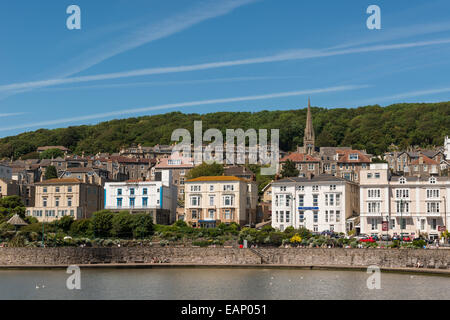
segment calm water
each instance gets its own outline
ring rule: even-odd
[[[381,290],[368,290],[366,284],[369,274],[359,271],[277,270],[273,269],[94,269],[81,270],[81,290],[67,290],[66,279],[70,276],[63,270],[40,271],[0,270],[0,299],[160,299],[229,299],[233,300],[246,299],[394,299],[450,299],[450,277],[381,273]]]

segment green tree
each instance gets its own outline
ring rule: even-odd
[[[70,148],[75,154],[105,152],[118,152],[122,146],[128,146],[134,143],[149,146],[171,143],[171,133],[178,128],[185,128],[193,135],[193,121],[201,120],[205,124],[203,129],[216,128],[224,132],[228,128],[257,129],[280,129],[280,150],[293,151],[302,143],[306,119],[306,108],[293,110],[249,112],[220,112],[205,114],[184,114],[180,112],[173,112],[165,114],[107,121],[98,124],[48,130],[42,129],[0,139],[0,157],[18,157],[31,153],[39,146],[52,145],[64,145]],[[444,136],[450,134],[450,101],[439,103],[401,103],[384,107],[373,105],[355,108],[326,108],[312,107],[312,112],[317,146],[345,146],[366,149],[368,153],[379,155],[386,151],[392,143],[403,150],[410,145],[425,147],[432,145],[442,145]]]
[[[224,168],[222,164],[215,163],[211,164],[203,163],[202,164],[190,170],[188,174],[186,175],[187,179],[193,179],[198,177],[207,176],[220,176],[224,173]]]
[[[92,221],[92,226],[94,234],[95,237],[106,238],[110,237],[112,229],[114,213],[111,212],[107,210],[103,210],[94,213],[91,219]]]
[[[62,150],[54,148],[55,149],[49,149],[44,151],[39,154],[39,158],[42,159],[53,159],[64,156],[64,152]]]
[[[138,213],[140,214],[133,214],[132,216],[133,220],[132,222],[133,236],[136,238],[144,238],[149,236],[153,234],[153,231],[154,227],[152,217],[148,214],[142,213]]]
[[[82,219],[78,220],[75,220],[71,225],[70,230],[70,234],[73,236],[85,237],[89,237],[93,235],[93,231],[92,220],[90,219]]]
[[[127,211],[123,211],[114,215],[112,219],[112,225],[111,234],[116,237],[119,238],[131,238],[133,234],[133,219],[132,215],[128,212]]]
[[[70,229],[73,222],[74,222],[74,218],[71,216],[65,216],[60,219],[56,221],[57,227],[59,229],[65,233],[68,233]]]
[[[281,172],[282,177],[298,177],[299,173],[299,172],[296,168],[294,163],[290,160],[287,160],[283,165]]]
[[[53,179],[58,178],[57,169],[53,166],[48,166],[45,171],[45,175],[44,176],[45,180]]]
[[[25,207],[21,200],[22,199],[18,196],[14,195],[15,196],[7,196],[0,199],[0,222],[5,221],[11,218],[13,215],[18,214],[21,218],[25,219]]]

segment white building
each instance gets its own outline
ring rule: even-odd
[[[167,170],[156,175],[156,181],[148,181],[132,180],[121,182],[111,182],[105,183],[105,209],[115,211],[129,211],[133,213],[143,212],[151,214],[153,218],[153,222],[159,224],[171,224],[175,221],[177,197],[177,188],[171,183],[172,179],[171,172]]]
[[[11,167],[8,166],[3,164],[0,164],[0,179],[9,180],[13,179],[12,178],[12,171]]]
[[[272,226],[282,231],[291,226],[297,229],[303,227],[315,232],[330,231],[347,233],[346,222],[348,218],[355,217],[359,215],[359,189],[358,184],[349,181],[345,179],[329,175],[317,175],[319,176],[287,178],[272,182]]]
[[[360,189],[361,209],[361,233],[382,235],[380,234],[398,235],[402,233],[414,237],[421,235],[436,239],[450,221],[450,205],[448,200],[450,196],[450,177],[429,176],[425,177],[409,177],[391,176],[387,164],[371,164],[370,169],[361,171]]]

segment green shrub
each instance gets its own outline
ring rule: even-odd
[[[120,238],[131,238],[133,234],[133,218],[129,212],[125,211],[126,212],[120,212],[114,215],[112,219],[112,222],[111,235]]]
[[[212,241],[206,240],[200,240],[198,241],[194,241],[193,240],[192,245],[196,246],[205,247],[210,245],[211,243],[212,245]]]
[[[106,238],[111,236],[112,226],[113,228],[113,223],[114,213],[111,212],[107,210],[103,210],[94,213],[91,219],[92,223],[92,227],[94,235]]]
[[[415,248],[423,248],[427,244],[425,240],[419,239],[417,240],[413,240],[413,242],[412,243]]]
[[[152,235],[154,231],[154,226],[152,217],[148,214],[142,213],[138,214],[136,214],[132,215],[132,226],[133,234],[134,238],[137,238],[142,239],[146,237],[148,237]]]
[[[92,223],[91,219],[81,219],[79,220],[75,220],[71,225],[70,229],[70,233],[72,236],[79,237],[88,237],[92,236]]]

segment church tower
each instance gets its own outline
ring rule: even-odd
[[[311,155],[315,152],[315,136],[313,127],[312,120],[310,105],[310,100],[308,97],[308,105],[307,116],[303,145],[303,149],[306,154]]]

